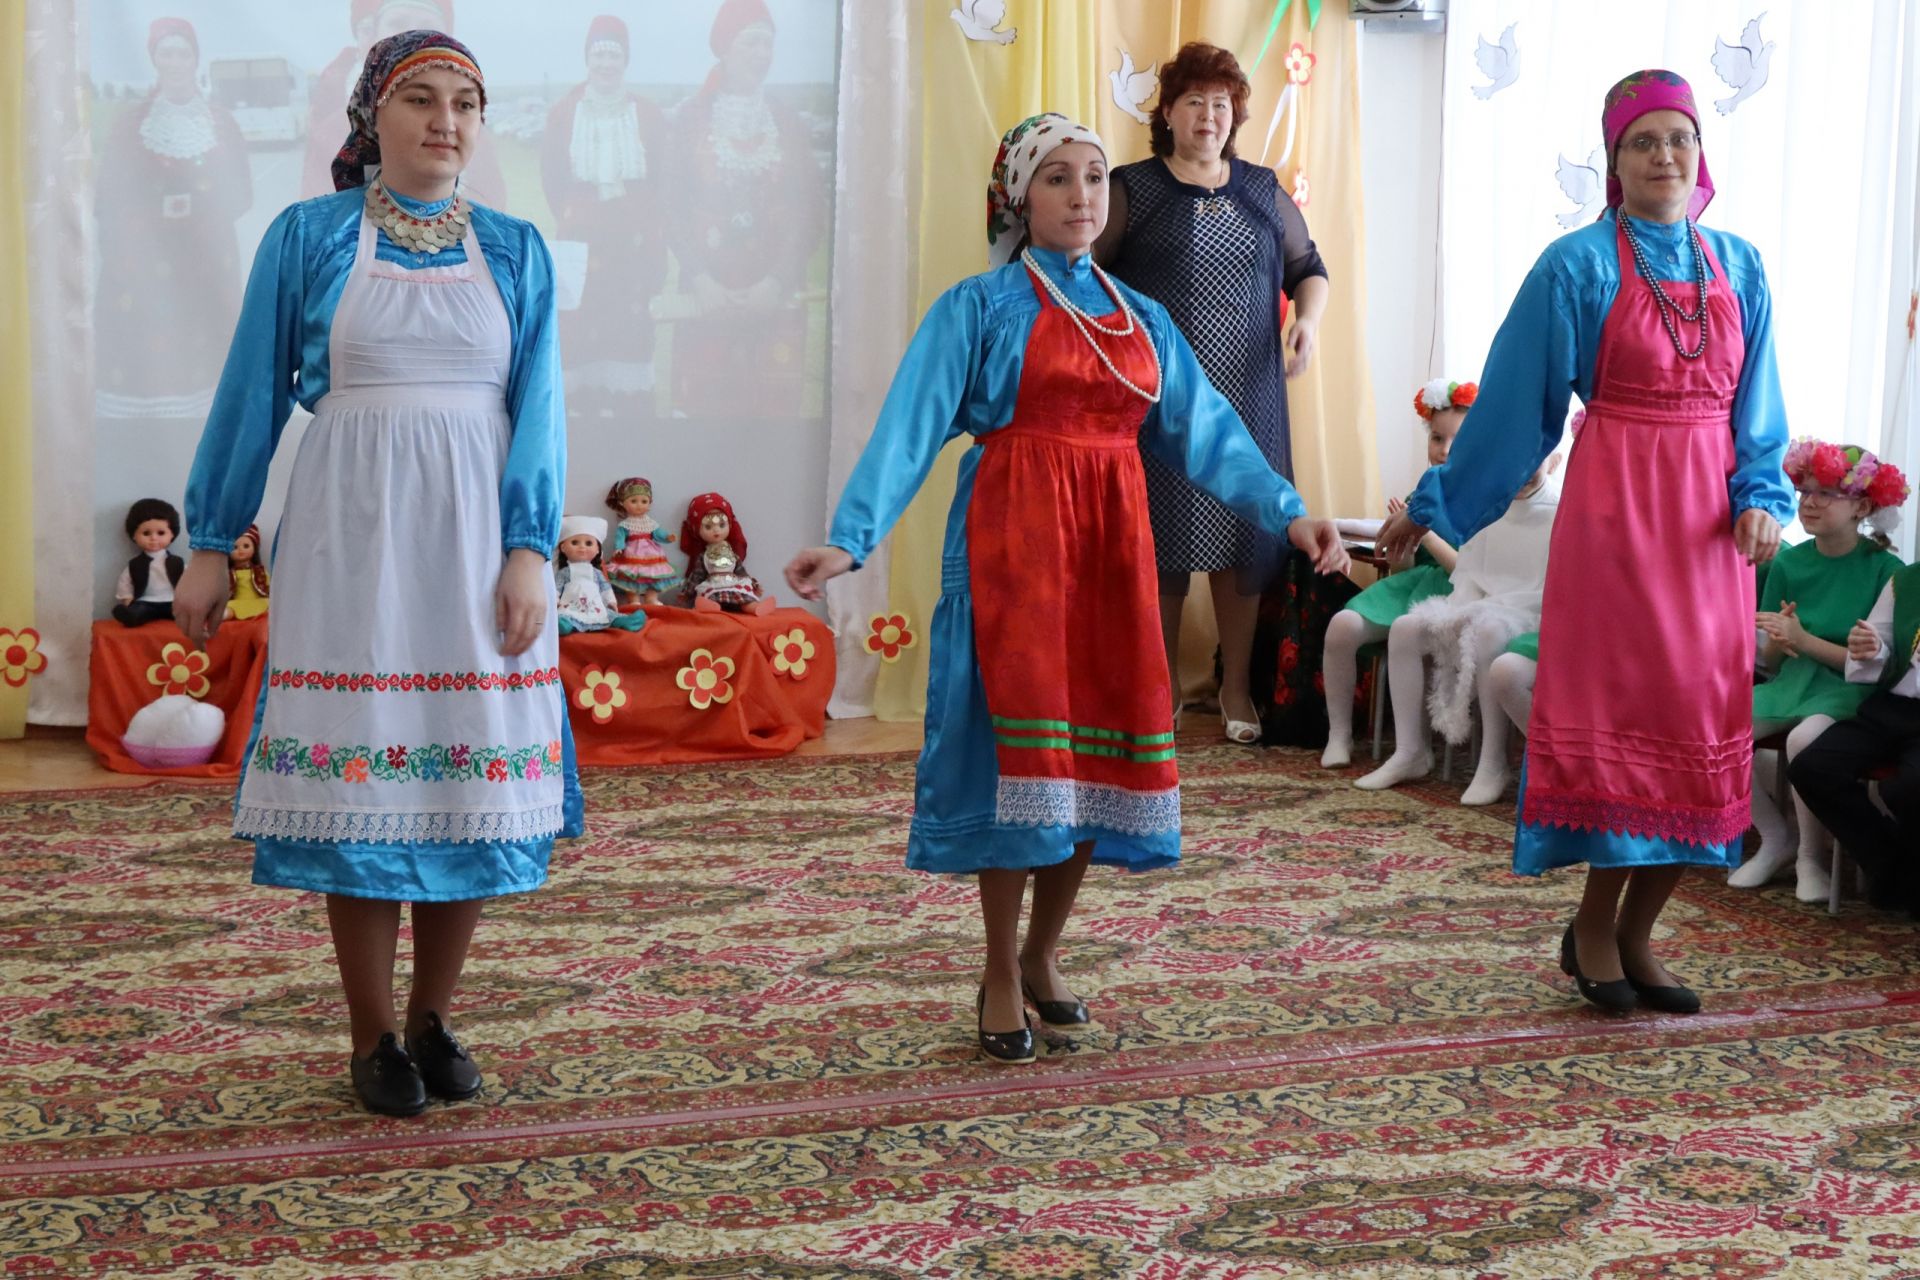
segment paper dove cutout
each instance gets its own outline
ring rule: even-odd
[[[1581,206],[1575,211],[1556,215],[1556,220],[1564,227],[1571,228],[1581,223],[1594,220],[1605,203],[1607,158],[1605,147],[1594,148],[1585,165],[1570,163],[1564,155],[1560,154],[1557,180],[1566,197]]]
[[[1013,42],[1017,33],[1017,29],[995,30],[1005,18],[1007,6],[1005,0],[959,0],[950,15],[968,39],[979,42],[990,42],[1004,45]]]
[[[1515,82],[1519,73],[1519,55],[1515,42],[1516,24],[1510,24],[1502,33],[1498,44],[1490,44],[1483,37],[1479,37],[1475,55],[1475,61],[1481,73],[1489,77],[1491,84],[1473,86],[1472,91],[1478,98],[1485,100]]]
[[[1742,102],[1760,90],[1767,83],[1770,61],[1777,44],[1770,41],[1763,42],[1759,22],[1767,15],[1763,12],[1744,25],[1739,45],[1730,45],[1716,38],[1716,46],[1711,61],[1716,74],[1729,86],[1737,91],[1731,96],[1714,102],[1720,115],[1728,115]]]
[[[1113,100],[1118,108],[1142,124],[1150,124],[1151,117],[1142,107],[1157,89],[1157,63],[1146,70],[1136,72],[1130,52],[1123,49],[1121,66],[1108,74]]]

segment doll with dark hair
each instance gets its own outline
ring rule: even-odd
[[[270,576],[261,553],[261,536],[258,525],[249,526],[235,541],[229,556],[231,589],[225,612],[225,618],[243,620],[265,615],[269,608]]]
[[[125,533],[141,552],[130,560],[117,583],[112,617],[130,628],[173,617],[173,590],[184,572],[184,561],[168,550],[179,534],[180,516],[175,506],[163,500],[148,498],[136,501],[129,509],[124,522]]]
[[[690,557],[682,601],[699,611],[743,612],[761,615],[771,612],[777,604],[744,569],[747,539],[728,501],[718,493],[706,493],[691,500],[680,538]]]

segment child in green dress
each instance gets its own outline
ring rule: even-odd
[[[1756,619],[1762,638],[1761,659],[1773,676],[1754,690],[1754,731],[1756,740],[1787,731],[1785,754],[1789,762],[1837,720],[1850,718],[1873,688],[1845,681],[1847,631],[1870,610],[1887,580],[1901,567],[1884,532],[1893,526],[1909,488],[1898,470],[1858,446],[1843,446],[1802,438],[1789,447],[1783,466],[1799,493],[1799,519],[1812,539],[1782,551],[1769,568]],[[1751,791],[1753,819],[1762,839],[1758,852],[1730,874],[1728,884],[1745,888],[1761,887],[1793,863],[1799,900],[1822,901],[1829,895],[1828,837],[1796,792],[1793,797],[1798,837],[1759,776],[1757,766]],[[1872,522],[1872,536],[1862,536],[1862,521]]]
[[[1355,597],[1331,620],[1326,634],[1322,672],[1329,722],[1329,738],[1320,763],[1326,769],[1350,765],[1358,651],[1366,644],[1384,641],[1393,622],[1422,600],[1451,592],[1450,575],[1458,558],[1456,550],[1430,531],[1421,540],[1411,565],[1384,577]],[[1447,460],[1451,444],[1477,393],[1477,384],[1437,379],[1424,385],[1414,396],[1414,406],[1426,429],[1429,466],[1437,467]],[[1389,515],[1404,509],[1405,503],[1397,498],[1388,500]]]

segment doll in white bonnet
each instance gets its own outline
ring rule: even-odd
[[[601,548],[607,532],[607,521],[591,516],[565,516],[562,521],[559,541],[555,554],[556,583],[558,592],[557,608],[561,633],[603,630],[613,623],[615,615],[615,597],[612,586],[600,567]]]

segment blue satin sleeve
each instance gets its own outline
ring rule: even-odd
[[[1784,526],[1797,515],[1797,501],[1783,471],[1784,454],[1789,441],[1789,429],[1775,354],[1771,316],[1771,297],[1758,253],[1742,241],[1723,249],[1714,236],[1714,244],[1741,307],[1745,341],[1745,355],[1733,407],[1735,469],[1729,480],[1730,509],[1734,519],[1749,508],[1763,510]]]
[[[500,502],[504,549],[527,548],[547,557],[559,541],[566,469],[566,421],[561,376],[553,266],[545,241],[530,223],[517,222],[518,241],[514,246],[518,270],[510,285],[508,309],[513,322],[513,350],[507,386],[507,405],[512,425],[512,436],[501,485]]]
[[[1583,371],[1592,369],[1593,355],[1582,356],[1582,348],[1597,354],[1600,328],[1618,286],[1604,291],[1605,301],[1578,298],[1549,252],[1529,272],[1494,340],[1479,380],[1480,393],[1463,420],[1445,464],[1427,469],[1408,501],[1409,517],[1457,548],[1502,515],[1529,476],[1562,440],[1569,404]]]
[[[1003,385],[999,392],[979,385],[987,340],[986,295],[974,281],[965,281],[944,293],[929,309],[914,336],[893,379],[873,431],[844,488],[830,526],[828,543],[849,553],[858,568],[893,527],[924,482],[942,448],[967,429],[978,401],[1005,402],[1005,412],[1010,412],[1019,372],[1017,359],[992,382]]]
[[[1305,503],[1290,483],[1271,468],[1236,411],[1204,374],[1190,345],[1160,305],[1129,290],[1129,299],[1143,316],[1161,366],[1160,400],[1149,411],[1140,434],[1142,446],[1247,520],[1283,537],[1291,521],[1307,514]]]
[[[226,553],[256,517],[264,493],[269,463],[301,390],[307,292],[307,233],[301,204],[285,209],[269,226],[255,255],[235,333],[195,455],[184,496],[191,548]]]

